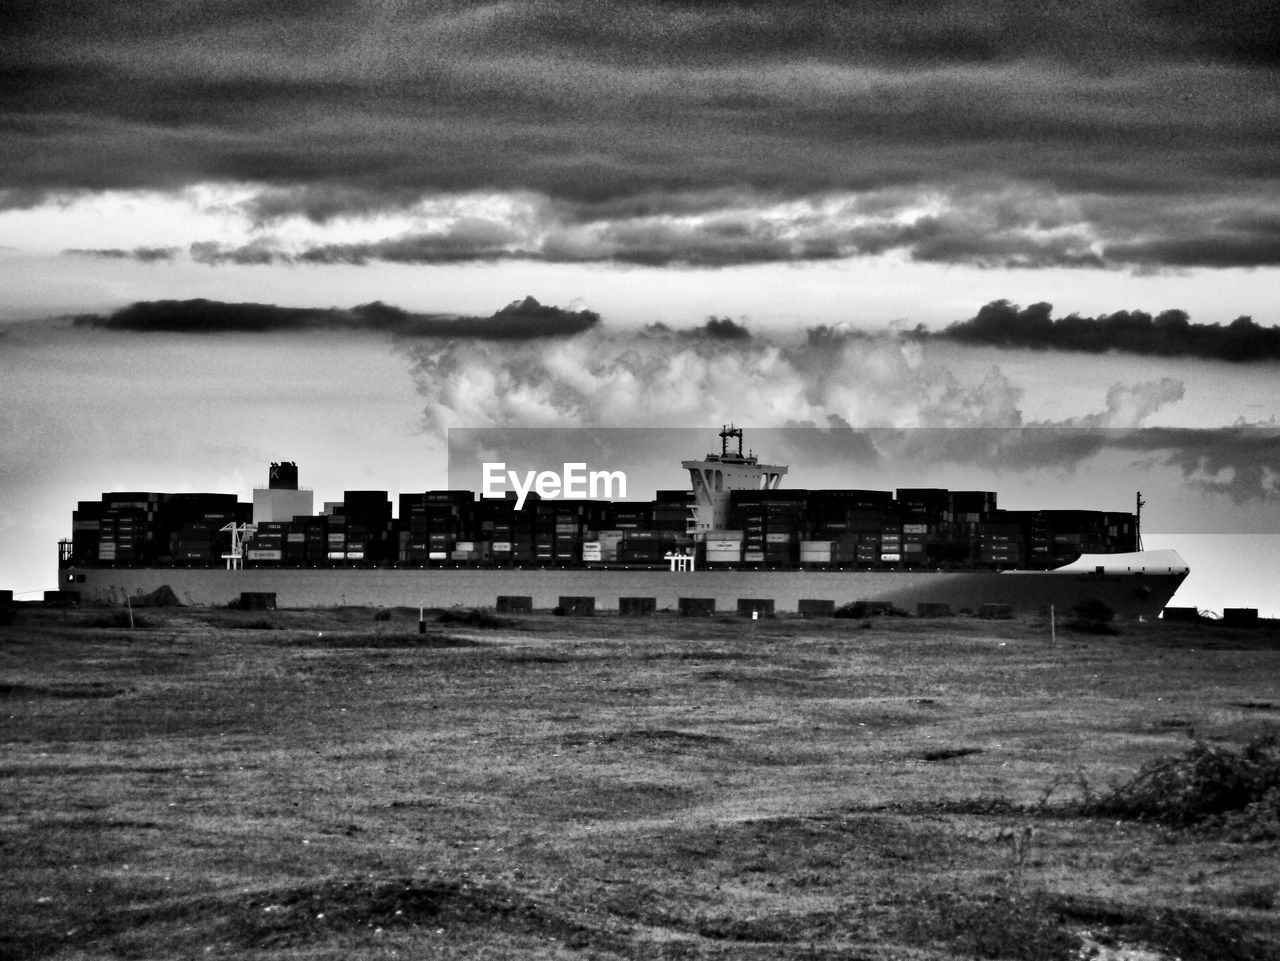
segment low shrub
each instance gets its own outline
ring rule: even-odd
[[[1197,740],[1192,747],[1179,756],[1155,760],[1144,767],[1133,779],[1084,804],[1087,814],[1160,822],[1175,827],[1210,825],[1242,829],[1253,835],[1280,836],[1280,732],[1270,731],[1255,738],[1238,750]]]
[[[838,607],[834,612],[833,616],[837,618],[862,620],[874,616],[906,616],[907,612],[898,609],[890,602],[869,601],[859,600]]]
[[[509,622],[484,611],[472,608],[465,610],[450,609],[441,612],[437,619],[439,623],[490,629],[502,628],[509,626]]]

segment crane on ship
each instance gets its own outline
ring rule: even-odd
[[[243,568],[243,562],[244,544],[247,539],[251,539],[257,528],[255,524],[246,523],[238,525],[233,522],[224,526],[219,530],[231,533],[231,544],[230,551],[221,555],[226,562],[228,570],[239,570]]]

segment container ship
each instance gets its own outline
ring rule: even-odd
[[[1190,571],[1176,552],[1140,550],[1140,513],[1085,510],[1001,510],[994,492],[929,488],[804,490],[782,488],[787,466],[764,464],[744,449],[742,429],[728,425],[720,433],[720,450],[681,464],[691,480],[687,489],[658,491],[650,502],[477,496],[473,491],[441,490],[399,495],[397,514],[387,491],[350,491],[317,513],[312,491],[299,487],[296,462],[272,463],[267,486],[255,489],[250,503],[232,494],[117,492],[77,505],[70,538],[59,543],[60,590],[83,603],[121,604],[168,586],[183,603],[220,606],[247,594],[274,594],[280,606],[484,607],[634,612],[654,611],[828,614],[857,601],[912,613],[977,612],[989,604],[1011,611],[1069,610],[1086,600],[1101,601],[1122,617],[1156,617]]]

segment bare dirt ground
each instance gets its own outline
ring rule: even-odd
[[[434,622],[419,636],[417,612],[177,610],[141,612],[133,630],[114,612],[24,610],[0,634],[0,956],[9,959],[167,958],[786,959],[1280,959],[1280,837],[1266,818],[1180,826],[1106,814],[1088,804],[1154,761],[1201,746],[1232,749],[1280,728],[1280,638],[1275,630],[1131,623],[1113,637],[1050,631],[1040,620],[876,618],[872,622],[531,616],[498,624]]]

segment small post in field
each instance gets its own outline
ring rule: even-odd
[[[1055,610],[1054,605],[1050,604],[1050,611],[1051,637],[1051,644],[1056,644],[1056,629]]]
[[[420,606],[419,622],[418,629],[418,634],[425,634],[425,614],[424,607]]]

